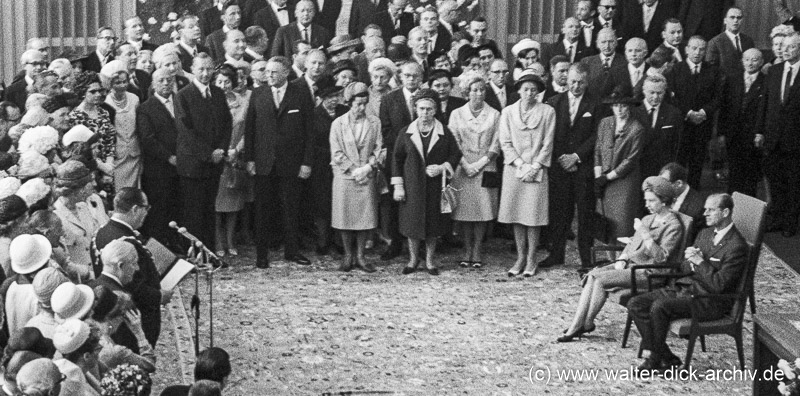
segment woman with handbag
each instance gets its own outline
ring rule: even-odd
[[[418,251],[424,239],[426,248],[426,265],[428,273],[432,275],[439,275],[439,271],[433,262],[437,238],[448,233],[450,217],[442,212],[442,183],[440,178],[451,176],[462,155],[450,130],[435,118],[440,99],[433,90],[422,88],[415,92],[412,101],[418,118],[399,132],[394,149],[391,184],[395,186],[393,199],[399,203],[399,232],[408,239],[410,261],[401,273],[410,274],[414,272],[418,264]]]
[[[349,84],[344,90],[344,98],[350,109],[347,113],[335,119],[331,126],[329,138],[333,172],[331,226],[341,232],[345,254],[339,270],[348,271],[352,270],[354,257],[357,266],[365,272],[376,272],[375,268],[365,260],[364,252],[367,238],[372,230],[378,227],[378,207],[379,197],[377,171],[380,161],[380,153],[383,145],[380,119],[367,115],[366,111],[369,99],[369,92],[367,86],[359,81]],[[352,255],[354,242],[356,247],[356,255]]]
[[[469,72],[461,76],[461,89],[468,94],[469,103],[456,109],[451,113],[448,125],[463,155],[452,181],[452,186],[457,190],[458,204],[452,213],[453,220],[461,222],[461,229],[465,244],[465,253],[459,266],[478,268],[483,266],[480,249],[489,222],[497,218],[499,199],[498,195],[499,181],[495,160],[500,152],[497,130],[500,112],[485,104],[485,95],[487,87],[485,78],[477,72]]]
[[[216,217],[215,227],[216,255],[223,258],[226,254],[233,256],[238,256],[234,241],[238,212],[243,209],[248,196],[250,185],[249,177],[240,158],[240,154],[244,147],[244,120],[249,106],[251,90],[240,90],[239,74],[236,68],[229,64],[223,64],[216,69],[212,80],[214,84],[225,92],[228,105],[233,118],[231,138],[229,148],[226,156],[215,203]]]
[[[556,118],[554,108],[537,101],[536,96],[545,90],[545,84],[541,78],[529,71],[525,71],[514,85],[520,95],[520,100],[504,109],[500,117],[499,130],[499,139],[506,165],[503,171],[501,197],[498,222],[513,224],[517,253],[517,258],[514,265],[508,272],[509,277],[520,275],[531,278],[535,273],[536,265],[535,257],[540,227],[548,225],[548,171],[551,161]]]
[[[631,240],[614,262],[605,266],[595,268],[586,275],[582,292],[572,324],[557,341],[562,342],[569,342],[595,330],[594,320],[604,305],[610,289],[619,288],[630,288],[633,282],[646,288],[647,276],[651,270],[636,271],[636,279],[631,278],[630,266],[679,263],[683,253],[680,248],[684,233],[683,225],[678,215],[669,208],[677,196],[675,189],[669,181],[657,176],[651,176],[645,180],[642,186],[646,207],[650,214],[641,219],[634,219],[633,224],[635,232]]]

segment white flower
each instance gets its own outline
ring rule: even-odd
[[[177,20],[178,18],[178,16],[176,12],[170,12],[167,17],[168,20]]]
[[[146,41],[150,41],[151,37],[149,34],[150,33],[144,33],[142,37],[143,40]]]
[[[153,25],[157,24],[158,21],[154,17],[150,17],[148,20],[148,24]]]
[[[168,32],[171,28],[172,26],[170,22],[168,21],[163,23],[160,29],[160,31],[164,33]]]

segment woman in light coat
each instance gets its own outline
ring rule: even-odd
[[[540,228],[548,224],[548,171],[551,161],[556,118],[554,108],[537,101],[536,96],[545,89],[545,84],[539,77],[530,72],[525,72],[514,85],[520,95],[520,100],[504,109],[500,117],[499,130],[499,139],[506,165],[503,170],[501,198],[498,221],[513,224],[517,253],[517,258],[514,265],[508,272],[509,277],[520,275],[531,278],[535,273],[537,264],[535,258]]]
[[[369,97],[369,91],[366,85],[360,82],[349,83],[344,92],[344,97],[351,110],[333,121],[330,134],[331,162],[333,169],[332,209],[331,222],[332,227],[341,231],[345,254],[339,269],[347,272],[353,267],[353,245],[355,240],[356,250],[355,259],[358,267],[367,272],[375,272],[375,268],[365,260],[364,251],[369,231],[378,227],[378,206],[379,194],[376,176],[377,167],[382,161],[380,155],[383,144],[380,119],[366,114]]]

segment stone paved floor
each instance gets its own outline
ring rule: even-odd
[[[751,394],[749,381],[669,381],[662,379],[647,381],[607,380],[601,370],[599,380],[567,380],[555,378],[559,369],[611,369],[618,373],[641,363],[635,356],[639,338],[635,331],[628,349],[619,346],[625,316],[623,308],[609,303],[598,318],[598,330],[579,342],[560,344],[554,340],[569,323],[580,291],[574,265],[542,271],[530,280],[506,278],[505,271],[512,264],[513,255],[506,247],[507,241],[495,240],[487,246],[488,266],[480,270],[464,270],[455,265],[457,251],[443,256],[443,275],[434,278],[423,272],[401,277],[402,260],[380,265],[376,274],[337,272],[332,257],[314,258],[312,267],[300,268],[277,261],[269,271],[253,269],[250,249],[228,269],[220,271],[215,277],[215,343],[231,353],[234,369],[226,395],[295,395],[349,392],[353,394],[385,394],[568,395],[575,394],[670,395],[677,394],[738,395]],[[756,279],[758,311],[787,311],[781,307],[798,305],[798,276],[764,248]],[[190,327],[177,319],[181,306],[177,304],[171,315],[165,310],[166,332],[159,347],[159,372],[155,379],[158,392],[164,385],[181,381],[181,364],[191,364]],[[692,363],[701,373],[708,369],[731,369],[737,360],[733,340],[725,336],[708,337],[708,353],[697,351]],[[752,322],[747,314],[745,329],[745,351],[749,367],[752,344]],[[193,281],[184,281],[181,288],[185,308],[194,289]],[[685,354],[685,341],[672,337],[669,344],[679,357]],[[568,258],[575,262],[574,244],[570,243]],[[536,377],[545,378],[549,372],[550,381],[536,381]],[[201,345],[208,345],[207,337],[201,336]],[[201,330],[208,330],[204,319]],[[203,319],[208,317],[203,304]]]

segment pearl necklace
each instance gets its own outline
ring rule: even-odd
[[[122,100],[118,100],[112,95],[111,97],[114,104],[117,108],[123,109],[127,106],[127,102],[128,100],[127,95],[124,96]]]

